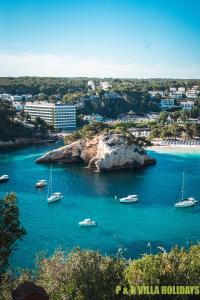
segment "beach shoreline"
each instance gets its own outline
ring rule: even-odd
[[[146,150],[149,151],[149,150],[152,151],[160,153],[168,153],[173,152],[173,153],[177,152],[181,153],[200,153],[200,145],[152,145],[154,146],[147,147]]]

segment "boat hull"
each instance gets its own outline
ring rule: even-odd
[[[96,222],[95,224],[83,224],[79,223],[79,226],[84,227],[93,227],[97,226]]]
[[[0,179],[0,183],[3,183],[9,181],[9,178],[3,178],[5,179]]]
[[[120,203],[135,203],[139,201],[138,199],[120,199]]]
[[[56,196],[58,197],[54,196],[52,196],[47,199],[48,203],[50,203],[58,201],[62,199],[62,196]]]
[[[192,200],[190,204],[189,202],[187,203],[179,203],[175,204],[175,207],[178,208],[184,208],[191,207],[196,205],[196,202],[192,202]]]

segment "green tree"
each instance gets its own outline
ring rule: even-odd
[[[41,259],[38,264],[39,274],[38,284],[44,287],[49,294],[52,300],[60,299],[87,300],[109,300],[116,299],[115,292],[115,287],[122,283],[123,273],[125,266],[125,260],[102,255],[98,252],[92,251],[82,251],[78,248],[67,255],[62,251],[58,251],[49,259]]]
[[[20,240],[25,233],[26,233],[25,229],[21,226],[19,218],[19,212],[18,208],[16,204],[16,195],[13,193],[11,193],[6,195],[4,199],[0,199],[0,272],[2,271],[4,267],[8,264],[8,260],[14,249],[15,243],[19,238]]]

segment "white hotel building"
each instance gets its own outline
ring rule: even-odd
[[[43,102],[27,102],[25,106],[25,112],[26,112],[30,115],[33,120],[37,117],[39,117],[44,120],[50,125],[51,125],[57,130],[64,130],[75,129],[76,127],[76,107],[73,105],[68,105],[58,104]]]

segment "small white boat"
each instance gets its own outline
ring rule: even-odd
[[[132,203],[140,201],[139,200],[137,195],[128,195],[127,197],[121,198],[120,199],[120,203]]]
[[[47,182],[46,180],[39,180],[37,181],[35,186],[38,187],[42,187],[46,186]]]
[[[190,207],[196,205],[197,202],[192,200],[188,198],[187,199],[180,201],[175,204],[175,207],[179,208]]]
[[[50,204],[50,202],[54,202],[62,199],[63,197],[61,193],[60,192],[56,192],[52,194],[51,195],[51,196],[47,198],[47,200]]]
[[[175,207],[178,208],[183,208],[195,206],[198,202],[194,197],[189,197],[184,199],[184,173],[183,171],[182,180],[182,187],[181,192],[182,196],[182,200],[174,204]]]
[[[94,221],[90,219],[86,219],[82,221],[81,221],[78,223],[80,227],[81,226],[97,226],[97,223]]]
[[[53,194],[52,177],[52,164],[51,166],[50,175],[49,184],[48,191],[47,202],[50,203],[58,201],[62,199],[63,197],[63,195],[59,192],[54,192]]]
[[[3,175],[1,176],[0,177],[0,182],[4,182],[9,180],[9,176],[7,175]]]

